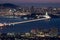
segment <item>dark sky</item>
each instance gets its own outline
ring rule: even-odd
[[[0,0],[0,3],[60,3],[60,0]]]

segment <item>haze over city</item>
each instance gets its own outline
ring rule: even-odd
[[[0,0],[0,3],[16,3],[14,4],[19,3],[60,3],[60,0]]]

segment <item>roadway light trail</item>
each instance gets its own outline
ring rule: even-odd
[[[36,21],[43,20],[49,19],[47,18],[40,18],[42,19],[37,19],[25,21],[19,22],[10,23],[7,25],[12,25],[24,23]]]

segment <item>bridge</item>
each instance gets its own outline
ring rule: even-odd
[[[50,18],[39,18],[41,19],[37,19],[25,21],[18,22],[10,23],[0,23],[0,27],[10,25],[8,26],[12,25],[19,24],[30,22],[42,20],[46,20]]]
[[[8,24],[8,26],[12,25],[19,24],[30,22],[42,20],[46,20],[51,18],[49,17],[51,16],[47,15],[47,12],[46,15],[42,16],[45,18],[42,18],[30,20],[18,22],[10,23],[0,23],[0,27],[7,26]]]

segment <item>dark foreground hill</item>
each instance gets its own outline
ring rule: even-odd
[[[3,3],[5,4],[0,4],[0,7],[11,8],[17,8],[19,6],[9,3]]]

